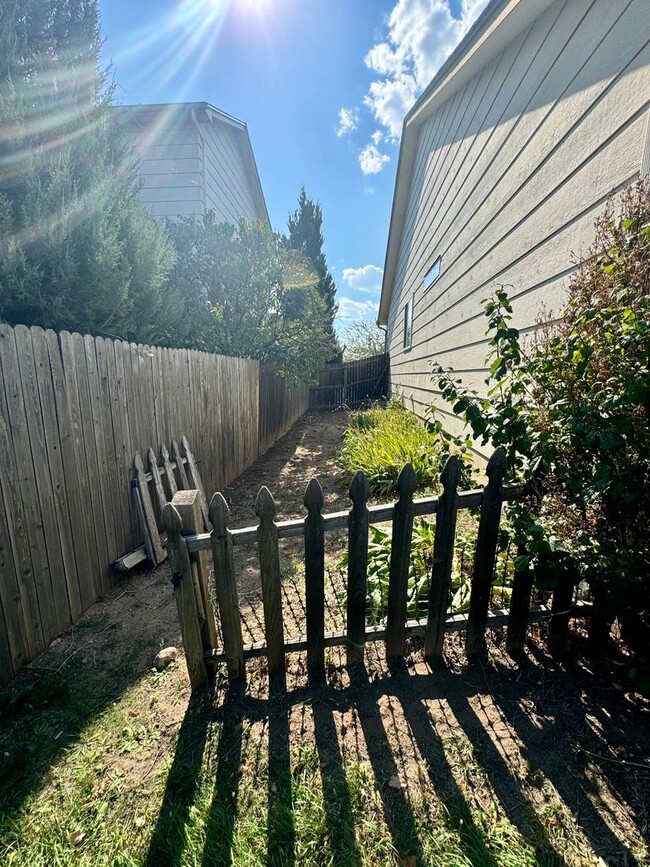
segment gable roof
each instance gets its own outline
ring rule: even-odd
[[[270,225],[270,220],[252,147],[246,123],[231,116],[207,102],[193,102],[189,103],[172,103],[129,105],[114,106],[114,110],[120,114],[124,122],[138,126],[147,127],[154,125],[157,130],[164,131],[177,124],[186,123],[194,123],[204,119],[210,122],[223,124],[236,132],[238,145],[241,151],[243,161],[250,181],[251,191],[259,220],[263,221]]]
[[[444,102],[465,84],[518,34],[535,20],[555,0],[490,0],[483,12],[439,70],[405,118],[403,126],[391,215],[380,302],[377,323],[384,327],[388,320],[412,178],[421,127]]]

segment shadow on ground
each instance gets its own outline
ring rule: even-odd
[[[481,866],[503,863],[477,818],[477,798],[485,797],[484,811],[506,817],[534,850],[534,864],[563,866],[568,863],[562,841],[548,830],[554,826],[552,811],[575,818],[576,847],[585,849],[587,863],[637,865],[630,841],[641,838],[650,843],[648,816],[650,768],[643,760],[650,748],[648,703],[618,690],[597,664],[557,662],[532,642],[517,663],[492,661],[471,667],[413,665],[402,670],[355,671],[351,681],[287,688],[284,681],[273,682],[261,698],[259,688],[217,690],[217,701],[206,695],[194,698],[186,714],[146,863],[158,867],[183,864],[186,826],[208,726],[220,726],[213,797],[200,864],[233,865],[233,839],[238,819],[238,794],[242,772],[242,728],[260,724],[268,734],[268,766],[256,784],[266,788],[268,822],[258,833],[266,835],[267,865],[297,865],[294,747],[309,738],[317,751],[322,805],[326,819],[328,852],[322,853],[322,863],[359,866],[359,809],[355,810],[349,782],[349,761],[367,762],[398,863],[411,866],[433,863],[425,858],[427,828],[411,794],[410,780],[425,777],[443,806],[442,823],[457,836],[465,861]],[[297,725],[296,709],[305,715],[307,707],[313,728]],[[630,734],[634,732],[637,761],[629,760]],[[453,752],[458,745],[468,754]]]

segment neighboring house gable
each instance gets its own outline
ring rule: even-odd
[[[558,311],[563,301],[574,255],[586,250],[593,240],[593,223],[609,196],[639,178],[647,146],[650,97],[650,1],[641,0],[493,0],[408,115],[404,125],[378,321],[387,326],[393,388],[400,391],[407,405],[420,415],[441,399],[429,372],[432,359],[457,370],[467,383],[484,391],[486,341],[481,302],[497,284],[505,284],[514,302],[516,327],[530,334],[543,308]],[[404,339],[404,319],[410,319],[410,339]],[[454,416],[447,414],[449,429],[459,429]]]
[[[141,155],[139,171],[142,199],[152,214],[159,217],[198,216],[213,208],[219,221],[234,223],[240,218],[270,222],[246,125],[206,103],[186,103],[184,104],[125,106],[117,108],[132,135]]]

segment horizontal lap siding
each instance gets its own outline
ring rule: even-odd
[[[135,451],[145,458],[147,450],[186,437],[199,464],[205,489],[209,494],[226,486],[255,461],[307,408],[307,388],[303,385],[292,391],[268,369],[261,374],[259,362],[192,351],[145,346],[75,334],[0,324],[0,683],[4,683],[112,586],[111,562],[143,543],[130,492],[131,467]]]
[[[201,124],[201,132],[203,143],[203,160],[205,180],[205,200],[206,208],[213,208],[219,220],[235,223],[241,216],[250,221],[258,218],[251,190],[251,180],[243,160],[238,139],[238,132],[219,123]]]
[[[421,128],[389,317],[392,384],[421,416],[438,399],[437,384],[427,380],[431,359],[465,372],[467,381],[481,388],[487,347],[481,301],[498,284],[505,284],[515,303],[515,324],[529,334],[542,308],[551,316],[562,306],[573,258],[591,245],[594,221],[609,195],[637,179],[640,170],[650,97],[650,5],[643,0],[613,4],[605,0],[560,0],[435,112]],[[403,351],[403,308],[409,297],[414,296],[413,348]],[[443,256],[440,279],[424,294],[422,278],[439,254]]]

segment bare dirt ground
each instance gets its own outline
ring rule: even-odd
[[[535,863],[565,865],[647,865],[650,840],[650,701],[630,690],[617,663],[618,648],[610,658],[590,659],[582,632],[574,630],[568,655],[558,660],[546,654],[544,626],[533,629],[525,653],[515,661],[504,652],[502,632],[491,633],[488,659],[470,666],[463,654],[461,634],[446,636],[445,664],[435,671],[423,662],[420,645],[412,641],[403,669],[389,670],[379,643],[367,645],[365,670],[351,682],[341,652],[329,652],[326,683],[315,688],[308,685],[303,654],[290,655],[285,689],[271,696],[263,659],[250,663],[246,692],[230,692],[221,674],[205,718],[223,724],[221,740],[241,738],[242,726],[268,750],[269,774],[289,764],[288,751],[303,743],[316,745],[326,810],[328,786],[336,787],[339,809],[345,813],[344,769],[351,760],[371,770],[400,864],[424,864],[422,829],[414,817],[413,796],[459,809],[452,817],[461,836],[476,826],[478,816],[504,816],[535,849]],[[125,715],[157,735],[134,751],[105,756],[107,774],[121,773],[127,793],[150,792],[154,780],[163,780],[180,733],[188,724],[189,690],[183,657],[162,675],[151,671],[153,656],[160,647],[181,643],[167,566],[130,576],[62,637],[0,695],[0,707],[8,708],[4,765],[0,754],[0,781],[14,786],[16,806],[41,786],[51,768],[78,739],[89,717],[120,706],[121,696],[129,694]],[[346,422],[345,412],[308,415],[226,491],[234,527],[255,525],[255,501],[260,485],[267,485],[277,499],[279,520],[304,515],[301,505],[306,483],[315,474],[323,485],[328,512],[349,506],[332,457]],[[41,711],[49,721],[57,712],[57,687],[66,678],[70,689],[83,688],[85,708],[54,724],[54,735],[28,744],[28,754],[13,748],[25,726],[38,729]],[[238,554],[244,607],[259,617],[254,549]],[[299,544],[283,553],[283,568],[298,577],[288,599],[300,607]],[[47,698],[35,698],[29,691],[46,677]],[[331,836],[333,863],[360,863],[337,859],[336,847],[348,842]],[[269,781],[269,801],[283,785],[283,775]],[[498,863],[487,850],[476,863]],[[333,583],[327,598],[336,610],[337,598]],[[164,837],[163,809],[157,822]]]

